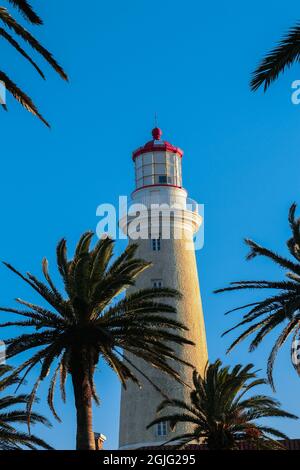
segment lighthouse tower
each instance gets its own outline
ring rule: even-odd
[[[204,323],[193,239],[201,224],[202,219],[197,210],[197,203],[190,204],[187,196],[187,192],[182,186],[182,163],[183,151],[162,139],[162,131],[156,127],[152,132],[153,139],[133,152],[133,160],[135,168],[135,189],[132,195],[132,204],[150,209],[160,207],[171,208],[171,215],[164,211],[149,224],[149,214],[144,217],[147,236],[138,237],[130,232],[130,216],[121,222],[121,227],[129,236],[129,243],[136,243],[138,247],[137,257],[152,262],[152,266],[139,276],[132,291],[152,287],[167,287],[177,289],[183,297],[175,302],[177,313],[176,319],[184,324],[188,329],[186,336],[196,344],[175,347],[177,356],[190,363],[202,374],[208,359]],[[191,431],[190,424],[179,423],[174,431],[166,421],[147,430],[147,426],[156,416],[156,410],[163,397],[154,387],[141,376],[142,389],[132,383],[128,384],[127,390],[122,390],[121,403],[119,445],[120,449],[134,449],[146,446],[156,446],[180,434]],[[130,360],[141,370],[169,397],[184,400],[189,399],[189,389],[140,359],[130,356]],[[179,363],[171,365],[176,368],[185,383],[191,384],[192,368]]]

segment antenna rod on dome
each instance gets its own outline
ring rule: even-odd
[[[158,127],[158,119],[157,112],[155,112],[154,121],[154,127]]]

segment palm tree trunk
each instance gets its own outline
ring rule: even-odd
[[[208,450],[221,450],[225,451],[232,450],[235,448],[235,444],[234,439],[230,438],[232,437],[227,435],[220,432],[215,432],[208,437],[207,442],[207,446]]]
[[[95,442],[92,421],[92,394],[87,372],[80,362],[80,360],[71,368],[71,373],[74,392],[76,410],[77,420],[76,449],[79,450],[95,450]]]

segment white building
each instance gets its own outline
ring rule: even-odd
[[[176,302],[178,320],[185,324],[190,329],[186,334],[197,346],[177,346],[176,353],[184,360],[194,365],[198,372],[202,374],[208,359],[205,331],[193,239],[203,220],[197,212],[197,205],[189,207],[186,190],[182,186],[182,150],[161,139],[162,131],[156,127],[152,132],[153,139],[133,152],[136,187],[132,195],[132,203],[142,204],[148,208],[154,204],[166,204],[173,207],[171,217],[164,212],[160,218],[152,221],[148,230],[148,215],[144,217],[144,225],[148,235],[143,239],[133,240],[135,234],[131,234],[130,242],[138,243],[138,257],[152,262],[153,266],[145,271],[137,280],[135,289],[164,286],[177,289],[183,294],[183,298]],[[166,422],[147,430],[146,426],[155,418],[157,405],[162,401],[162,396],[147,382],[140,378],[143,385],[142,390],[130,382],[126,391],[122,389],[119,445],[121,449],[132,449],[144,446],[158,445],[179,433],[189,431],[189,424],[179,424],[175,431],[171,431]],[[184,400],[189,396],[189,389],[141,360],[130,357],[168,396]],[[185,383],[191,383],[192,369],[178,362],[176,367]],[[122,228],[126,232],[131,219],[123,222]],[[165,235],[171,225],[170,236]]]

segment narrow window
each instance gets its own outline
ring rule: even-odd
[[[166,184],[167,182],[167,176],[165,175],[160,175],[159,178],[159,183],[162,184]]]
[[[155,288],[162,288],[163,284],[162,279],[153,279],[152,282],[152,287]]]
[[[155,251],[160,251],[161,249],[161,242],[160,238],[156,239],[152,239],[151,244],[152,242],[152,250]]]
[[[166,421],[162,421],[157,424],[157,430],[156,428],[157,436],[166,436],[167,434],[167,423]]]

